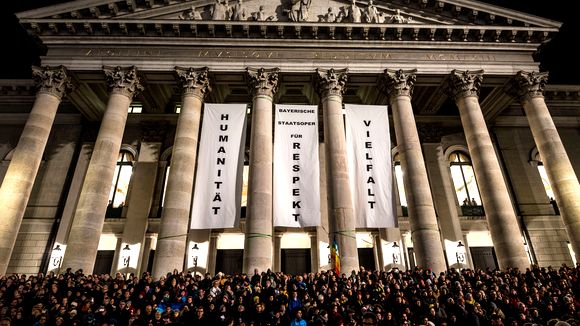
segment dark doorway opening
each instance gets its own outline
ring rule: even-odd
[[[155,255],[155,250],[150,250],[149,252],[149,256],[147,266],[147,272],[152,273],[153,263]]]
[[[487,268],[494,269],[498,268],[497,258],[493,247],[470,247],[470,250],[474,267],[474,268],[478,268],[484,270]]]
[[[293,275],[300,275],[306,272],[307,273],[311,272],[311,250],[307,248],[308,249],[281,249],[281,266],[282,272]]]
[[[221,272],[227,275],[241,274],[243,265],[243,249],[218,249],[216,256],[216,273]]]
[[[111,273],[112,266],[115,253],[115,250],[102,250],[97,252],[97,255],[93,271],[93,273],[98,275],[103,274],[107,274]]]
[[[407,251],[408,251],[409,265],[409,269],[414,269],[416,266],[415,258],[414,253],[414,249],[412,248],[408,248]]]
[[[359,265],[363,267],[367,270],[374,270],[376,269],[374,253],[374,249],[372,248],[358,248]],[[350,273],[352,271],[343,271],[346,273]]]

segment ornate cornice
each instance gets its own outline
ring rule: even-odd
[[[273,68],[269,69],[261,68],[256,69],[254,68],[246,68],[246,73],[247,71],[249,89],[252,96],[265,96],[272,97],[276,94],[278,87],[278,78],[279,68]]]
[[[103,66],[104,71],[107,83],[112,93],[116,93],[124,95],[132,99],[136,94],[144,89],[140,82],[139,78],[137,75],[137,71],[135,65],[127,68],[123,68],[119,66],[114,67],[110,66]]]
[[[45,93],[50,94],[60,99],[73,89],[73,85],[65,67],[61,65],[56,67],[46,66],[39,67],[33,66],[32,69],[33,77],[36,83],[37,93]]]
[[[381,86],[387,94],[389,98],[392,98],[400,96],[405,96],[412,97],[413,89],[414,84],[416,80],[416,75],[417,69],[407,70],[401,70],[403,69],[396,70],[386,69],[384,72],[383,77],[381,81]]]
[[[348,68],[337,70],[331,68],[327,70],[318,68],[316,70],[316,75],[315,88],[319,95],[323,99],[331,95],[342,97],[346,90],[346,84],[348,80]]]
[[[209,68],[206,67],[202,68],[192,68],[180,67],[176,66],[174,70],[180,83],[184,95],[192,95],[197,97],[203,100],[207,94],[211,91],[209,76]]]
[[[544,92],[548,78],[548,72],[532,72],[520,71],[506,84],[505,91],[510,95],[516,97],[519,101],[524,101],[529,98],[544,97]]]
[[[481,85],[483,78],[483,70],[471,71],[467,71],[453,70],[447,79],[447,83],[444,88],[444,90],[447,94],[449,96],[455,100],[466,97],[478,97]]]

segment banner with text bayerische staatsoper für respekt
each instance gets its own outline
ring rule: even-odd
[[[355,105],[345,104],[346,135],[350,182],[357,228],[395,227],[395,220],[392,201],[392,177],[391,152],[387,106]]]
[[[211,104],[207,103],[204,108],[202,129],[198,153],[196,176],[191,214],[191,229],[233,228],[237,226],[239,222],[244,149],[245,143],[245,133],[247,104]]]
[[[273,216],[274,226],[297,227],[316,226],[320,224],[320,197],[319,174],[318,135],[318,107],[311,105],[275,105],[275,112],[273,194]]]

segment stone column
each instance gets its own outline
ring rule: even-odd
[[[336,70],[332,69],[327,70],[317,69],[316,74],[317,78],[315,86],[322,103],[325,150],[325,158],[327,163],[328,207],[330,230],[329,242],[332,243],[335,238],[339,246],[339,251],[341,266],[341,273],[349,274],[353,270],[359,271],[359,264],[356,240],[356,228],[350,187],[346,146],[344,119],[342,111],[342,97],[346,89],[346,83],[348,79],[348,69]]]
[[[252,276],[255,268],[260,272],[272,269],[272,242],[273,224],[272,220],[273,140],[272,126],[273,122],[273,99],[278,87],[278,68],[268,69],[255,69],[247,68],[247,74],[250,90],[253,97],[250,147],[250,153],[248,191],[248,198],[243,265],[243,271]]]
[[[76,165],[71,183],[68,190],[68,195],[63,210],[52,250],[51,251],[51,258],[47,273],[52,272],[57,273],[61,272],[61,265],[64,252],[66,252],[67,241],[70,229],[79,197],[83,184],[84,178],[86,174],[90,160],[91,152],[94,147],[94,143],[82,143],[79,155],[76,161]]]
[[[169,173],[167,181],[167,185],[155,255],[152,275],[157,278],[176,269],[181,272],[184,267],[184,263],[187,252],[187,236],[189,228],[189,221],[198,143],[200,121],[203,101],[206,95],[210,90],[208,74],[208,68],[199,69],[176,67],[175,71],[182,90],[182,104],[177,123]]]
[[[328,212],[327,189],[327,176],[326,165],[325,144],[321,142],[319,145],[319,164],[320,174],[319,178],[320,182],[320,199],[321,221],[320,226],[316,226],[315,239],[315,244],[311,245],[312,250],[316,249],[316,253],[311,255],[318,257],[316,261],[312,266],[313,273],[323,270],[329,270],[328,255],[330,242],[329,239],[329,221]]]
[[[276,272],[282,271],[281,268],[281,261],[282,255],[281,242],[282,234],[275,234],[274,236],[274,240],[273,261],[273,271]]]
[[[213,275],[221,271],[216,271],[216,267],[217,251],[218,250],[217,245],[218,235],[216,234],[210,234],[209,250],[208,263],[207,272],[208,272]]]
[[[150,252],[154,243],[155,239],[152,236],[148,235],[150,236],[146,236],[142,247],[141,254],[139,270],[141,274],[146,271],[149,265],[149,260]]]
[[[98,246],[103,225],[114,173],[119,153],[128,113],[128,108],[135,94],[143,89],[137,76],[137,71],[135,67],[125,68],[104,66],[104,71],[107,81],[111,90],[109,100],[101,124],[84,181],[73,220],[63,261],[62,268],[70,267],[74,270],[83,269],[84,273],[92,273],[97,253]]]
[[[440,232],[443,239],[443,244],[447,257],[447,261],[450,267],[460,268],[466,265],[461,266],[457,264],[454,253],[450,250],[450,246],[456,246],[456,243],[463,240],[463,235],[457,209],[457,202],[454,195],[455,191],[452,183],[452,179],[449,168],[449,163],[444,155],[441,143],[430,142],[432,143],[423,143],[423,149],[425,153],[428,174],[430,178],[435,207],[439,215],[439,222]],[[470,250],[465,246],[466,252]]]
[[[386,69],[384,76],[384,87],[388,96],[393,116],[394,126],[404,178],[403,182],[408,205],[409,219],[413,245],[417,261],[417,265],[423,268],[429,268],[438,273],[447,270],[438,225],[422,150],[411,104],[411,98],[417,70],[392,70]]]
[[[526,72],[520,71],[516,75],[511,84],[512,88],[507,91],[517,97],[524,108],[531,130],[534,139],[552,187],[569,239],[576,256],[576,260],[580,262],[580,186],[576,175],[564,147],[544,99],[543,92],[548,77],[547,73]]]
[[[145,237],[148,226],[148,220],[152,202],[158,167],[158,163],[161,146],[161,142],[152,142],[142,141],[140,148],[138,160],[134,165],[132,179],[132,189],[128,201],[128,207],[121,242],[122,242],[121,249],[126,248],[127,244],[132,251],[131,254],[131,260],[136,259],[137,261],[128,261],[129,265],[118,264],[116,272],[121,272],[126,274],[133,273],[136,275],[141,275],[140,262],[144,248]]]
[[[316,232],[312,234],[309,234],[310,243],[311,257],[311,272],[317,273],[320,269],[320,254],[319,241],[317,236],[317,232]]]
[[[65,66],[53,67],[45,66],[43,67],[33,67],[33,75],[36,81],[37,92],[35,101],[15,150],[0,188],[0,275],[5,275],[15,242],[42,158],[59,104],[60,104],[62,97],[73,88]]]
[[[483,71],[463,71],[453,70],[449,77],[446,92],[454,99],[459,111],[465,135],[481,197],[493,243],[495,247],[500,269],[505,269],[510,267],[519,268],[523,271],[529,264],[524,247],[520,229],[501,170],[478,100],[479,91],[482,80]]]

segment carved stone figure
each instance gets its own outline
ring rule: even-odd
[[[292,0],[292,5],[291,10],[287,11],[290,21],[300,22],[301,21],[307,21],[308,19],[309,14],[309,10],[312,0]]]
[[[201,13],[195,10],[195,7],[192,6],[191,8],[184,11],[178,16],[179,19],[184,20],[202,20]]]
[[[228,0],[216,0],[216,2],[213,6],[212,11],[212,20],[226,20],[228,19],[229,9]]]
[[[362,12],[360,8],[356,5],[356,0],[352,0],[352,3],[350,7],[349,6],[348,14],[350,22],[359,23],[361,22]]]
[[[379,23],[380,21],[380,15],[378,10],[374,4],[373,5],[373,0],[369,0],[369,1],[366,13],[366,21],[370,23]]]
[[[410,17],[408,18],[403,17],[401,14],[399,9],[396,9],[395,14],[390,17],[388,23],[393,23],[397,24],[408,23],[411,19]]]
[[[324,21],[332,23],[332,22],[336,22],[337,18],[336,14],[333,12],[333,8],[331,7],[329,7],[327,12],[324,17]]]
[[[274,21],[275,19],[275,17],[271,15],[269,17],[266,13],[262,4],[259,8],[259,11],[255,12],[252,13],[252,19],[256,21]]]
[[[238,0],[238,2],[231,7],[231,15],[230,13],[231,20],[237,21],[246,20],[246,13],[245,9],[242,4],[242,0]]]

